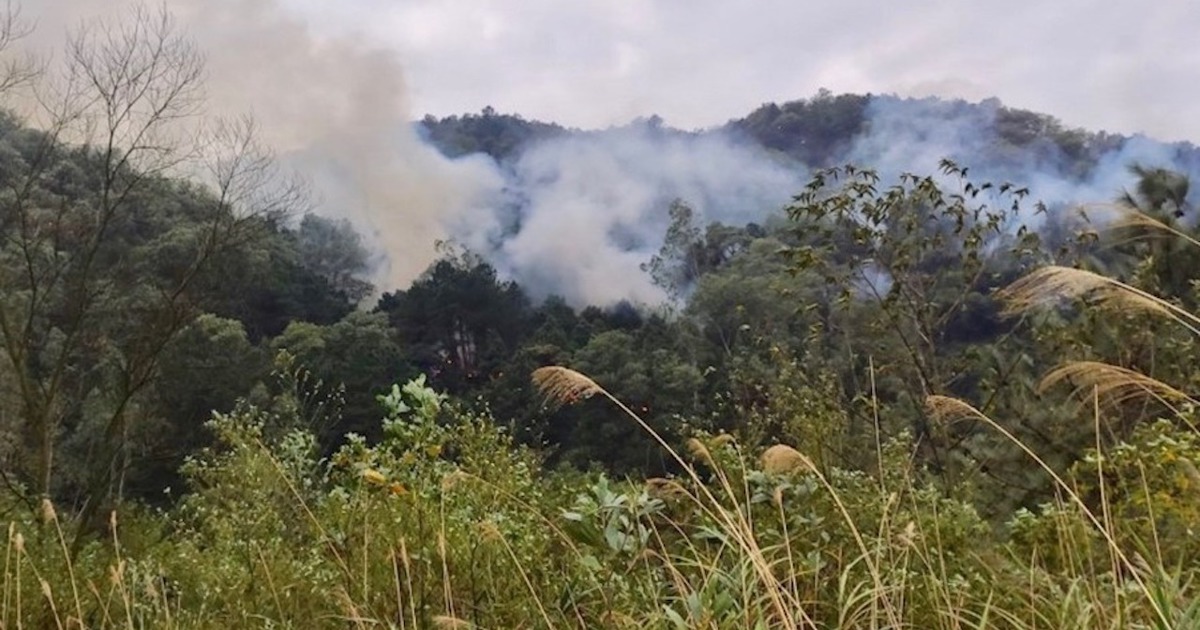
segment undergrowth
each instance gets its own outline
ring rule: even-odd
[[[545,471],[534,453],[518,446],[491,419],[462,411],[417,380],[383,398],[386,438],[373,446],[354,436],[330,458],[319,458],[312,435],[282,424],[272,412],[247,406],[210,422],[219,442],[185,466],[191,492],[165,513],[123,505],[90,543],[69,549],[64,523],[48,501],[36,514],[13,508],[7,534],[0,626],[75,628],[598,628],[1182,628],[1200,622],[1194,595],[1196,495],[1200,490],[1200,448],[1195,435],[1165,421],[1148,425],[1118,447],[1090,454],[1061,480],[1057,501],[1015,514],[999,532],[967,502],[950,498],[912,464],[912,442],[904,437],[881,445],[881,475],[818,466],[807,456],[784,444],[753,454],[730,435],[696,435],[677,453],[680,474],[670,478],[619,481],[600,474]],[[581,373],[548,367],[539,382],[557,404],[608,393]]]

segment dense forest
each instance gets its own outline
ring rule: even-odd
[[[757,221],[720,222],[708,201],[666,194],[653,234],[608,235],[651,250],[638,269],[661,299],[580,303],[493,259],[498,251],[452,240],[409,287],[378,286],[370,245],[349,221],[307,213],[303,185],[286,176],[247,120],[203,121],[201,60],[165,19],[139,12],[135,28],[72,42],[70,81],[26,114],[20,94],[43,80],[33,67],[10,65],[3,86],[12,104],[0,120],[0,503],[9,526],[0,599],[0,627],[156,627],[1197,628],[1199,448],[1194,397],[1200,250],[1188,185],[1200,155],[1192,145],[1161,145],[1170,163],[1123,163],[1124,182],[1099,199],[1042,199],[1028,182],[1000,179],[1036,164],[1074,182],[1088,181],[1136,138],[1067,128],[1051,117],[1000,105],[830,93],[758,109],[717,129],[684,133],[649,117],[629,127],[666,137],[718,136],[753,147],[803,182]],[[925,172],[857,161],[882,109],[979,121],[971,165],[951,151]],[[576,130],[487,111],[414,123],[448,158],[484,153],[503,170],[543,143],[622,132]],[[513,218],[501,240],[523,229],[520,196],[500,211]]]

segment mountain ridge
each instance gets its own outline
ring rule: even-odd
[[[448,221],[448,236],[493,263],[504,277],[515,279],[540,295],[561,294],[574,304],[611,303],[627,298],[652,303],[662,296],[639,269],[658,250],[668,222],[668,210],[676,198],[692,207],[700,224],[746,225],[779,214],[818,169],[848,164],[877,171],[883,186],[891,186],[903,173],[938,174],[943,159],[969,169],[973,178],[1030,190],[1030,205],[1045,205],[1055,215],[1081,204],[1108,204],[1135,183],[1133,164],[1176,171],[1193,178],[1200,177],[1200,149],[1187,142],[1165,143],[1140,135],[1129,136],[1070,127],[1049,115],[1006,107],[996,98],[979,101],[903,98],[886,95],[835,95],[824,90],[810,99],[762,105],[745,116],[711,128],[689,131],[672,128],[656,115],[600,130],[582,130],[493,111],[437,119],[429,115],[417,124],[420,137],[452,160],[483,160],[496,181],[479,205]],[[1045,214],[1025,218],[1034,229],[1044,221]]]
[[[569,135],[603,134],[638,126],[679,134],[700,134],[729,133],[812,167],[831,166],[845,160],[847,145],[857,136],[867,132],[870,107],[913,106],[945,115],[949,119],[972,116],[993,126],[999,138],[1018,148],[1031,148],[1048,141],[1068,158],[1085,162],[1122,147],[1125,142],[1139,138],[1176,149],[1190,161],[1198,160],[1198,148],[1192,141],[1163,141],[1142,133],[1126,134],[1069,125],[1054,115],[1004,105],[998,98],[993,97],[974,102],[963,99],[945,99],[937,97],[903,97],[893,94],[834,94],[824,89],[812,97],[780,102],[766,102],[742,117],[708,127],[690,130],[670,126],[656,114],[634,119],[622,125],[585,129],[499,112],[488,106],[478,114],[463,113],[439,118],[429,114],[416,123],[420,134],[448,158],[483,152],[500,162],[511,158],[529,143]]]

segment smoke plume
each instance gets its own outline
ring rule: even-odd
[[[739,225],[758,220],[782,206],[801,182],[802,169],[771,159],[760,149],[738,144],[719,133],[690,134],[660,128],[653,124],[637,123],[617,129],[570,135],[537,144],[525,151],[508,172],[507,205],[471,215],[469,220],[456,225],[455,233],[467,246],[488,256],[501,272],[522,282],[536,297],[556,293],[576,305],[594,304],[605,305],[624,300],[657,304],[665,297],[640,268],[659,249],[668,221],[668,210],[673,199],[681,199],[694,208],[698,227],[715,220]]]
[[[165,5],[184,34],[194,40],[207,59],[207,113],[226,116],[253,115],[264,142],[277,152],[281,161],[312,181],[319,213],[349,219],[387,257],[376,280],[382,290],[406,286],[434,258],[434,242],[447,236],[442,222],[478,202],[481,193],[499,186],[493,166],[479,159],[451,161],[420,141],[412,130],[401,63],[392,52],[368,47],[350,34],[339,36],[320,35],[275,0],[167,0]],[[38,26],[28,43],[44,56],[60,51],[69,31],[99,18],[120,20],[122,12],[103,0],[58,0],[26,8],[25,14]]]
[[[1081,205],[1109,204],[1122,190],[1136,183],[1128,168],[1132,164],[1172,169],[1195,177],[1200,176],[1200,152],[1188,143],[1164,143],[1141,135],[1128,137],[1104,133],[1090,134],[1064,126],[1058,131],[1079,139],[1075,156],[1067,155],[1050,137],[1041,120],[1025,117],[1030,142],[1018,146],[1001,133],[1001,124],[1015,125],[1012,118],[1003,123],[1000,102],[991,98],[978,103],[929,99],[901,99],[893,97],[873,97],[867,107],[865,128],[846,155],[843,161],[877,169],[885,182],[892,183],[900,173],[936,173],[940,159],[947,158],[969,168],[972,181],[1008,182],[1030,189],[1030,212],[1023,217],[1025,224],[1036,228],[1041,218],[1032,212],[1033,200],[1066,211]]]
[[[777,214],[806,181],[809,168],[716,130],[688,134],[649,124],[633,124],[624,128],[562,136],[530,146],[506,172],[507,200],[471,214],[454,228],[454,236],[488,257],[504,273],[538,295],[559,294],[575,305],[610,304],[623,299],[653,304],[663,301],[664,295],[639,268],[660,247],[670,200],[679,197],[694,207],[699,227],[713,220],[739,225]],[[1002,105],[993,98],[979,103],[874,96],[866,109],[863,130],[834,161],[876,169],[887,187],[902,173],[937,174],[940,160],[947,157],[968,168],[972,181],[1010,182],[1031,191],[1020,223],[1036,229],[1047,216],[1035,212],[1037,200],[1051,208],[1051,213],[1074,212],[1080,204],[1106,204],[1135,182],[1127,167],[1132,163],[1169,168],[1200,178],[1200,153],[1188,144],[1166,144],[1141,136],[1091,135],[1061,127],[1057,131],[1082,139],[1075,156],[1069,156],[1051,137],[1046,118],[1002,116]],[[1014,144],[1012,131],[1002,125],[1031,124],[1027,142]],[[1091,208],[1092,219],[1103,218],[1104,209]]]

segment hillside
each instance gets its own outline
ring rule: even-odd
[[[744,116],[716,128],[694,131],[699,134],[729,134],[741,137],[809,168],[821,168],[843,164],[854,158],[854,144],[870,134],[880,112],[899,112],[911,115],[909,122],[915,128],[931,129],[942,124],[958,128],[967,123],[974,135],[992,140],[985,151],[969,155],[946,156],[983,165],[1006,161],[1031,160],[1039,164],[1059,161],[1058,171],[1085,179],[1106,156],[1119,151],[1135,138],[1124,135],[1072,127],[1053,116],[1004,106],[995,98],[976,103],[929,98],[915,99],[886,95],[832,94],[824,91],[812,98],[765,104]],[[450,158],[480,152],[502,162],[512,160],[526,147],[565,135],[597,133],[562,127],[551,122],[529,121],[518,115],[501,114],[490,109],[480,113],[442,118],[427,116],[418,124],[429,141]],[[1200,150],[1192,143],[1161,143],[1164,157],[1181,170],[1189,171],[1200,162]],[[630,123],[661,127],[662,121],[653,116]],[[958,147],[959,151],[971,151],[976,147]]]
[[[1031,209],[1040,202],[1049,212],[1022,217],[1032,227],[1050,221],[1046,234],[1061,232],[1057,224],[1071,222],[1078,204],[1105,204],[1137,181],[1128,168],[1135,163],[1195,176],[1200,172],[1200,153],[1194,145],[1073,129],[1046,115],[1004,107],[994,99],[979,103],[821,93],[810,99],[767,105],[720,127],[690,132],[670,128],[654,116],[604,130],[572,130],[491,111],[436,120],[428,116],[417,127],[445,156],[486,156],[496,182],[477,207],[445,219],[450,237],[484,257],[502,276],[519,282],[539,298],[557,294],[576,307],[613,304],[625,300],[654,304],[664,296],[638,268],[657,251],[668,222],[667,209],[676,198],[689,203],[702,225],[714,221],[734,226],[772,221],[816,169],[847,164],[869,166],[891,181],[906,173],[935,173],[943,158],[967,168],[972,177],[1028,189]]]

